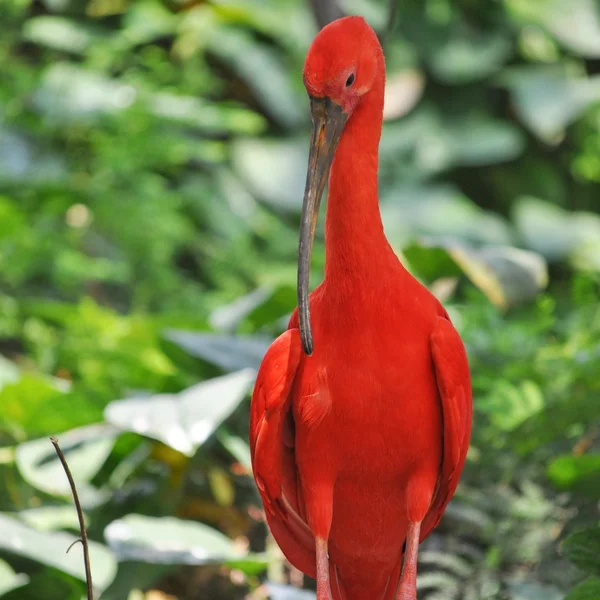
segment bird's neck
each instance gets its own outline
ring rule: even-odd
[[[385,237],[378,202],[378,156],[383,116],[384,72],[375,83],[347,122],[337,148],[331,169],[325,231],[326,253],[325,276],[327,281],[338,281],[341,277],[346,285],[354,281],[369,279],[377,268],[379,262],[389,259],[389,245]]]

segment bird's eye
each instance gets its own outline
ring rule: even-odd
[[[348,78],[346,81],[345,86],[348,87],[349,87],[354,83],[355,79],[355,75],[353,72]]]

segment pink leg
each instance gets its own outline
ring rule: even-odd
[[[316,538],[317,582],[317,600],[333,600],[330,583],[330,579],[329,560],[326,540],[321,538]]]
[[[396,600],[417,600],[417,590],[416,586],[417,566],[418,550],[421,522],[409,522],[406,541],[406,546],[402,571],[399,586],[396,595]]]

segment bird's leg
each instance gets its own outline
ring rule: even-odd
[[[409,522],[407,534],[403,566],[400,581],[395,600],[417,600],[416,578],[417,574],[417,561],[421,522]]]
[[[330,583],[330,576],[329,561],[327,545],[327,540],[317,537],[315,541],[316,545],[316,560],[317,582],[317,600],[333,600]]]

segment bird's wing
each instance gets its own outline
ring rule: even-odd
[[[439,317],[431,337],[431,348],[438,388],[441,400],[443,416],[443,456],[440,477],[432,505],[424,520],[421,532],[421,539],[424,539],[439,522],[448,503],[455,492],[465,461],[470,440],[472,417],[472,396],[469,367],[466,352],[460,337],[447,316]]]
[[[315,578],[316,560],[314,538],[303,517],[305,513],[302,494],[298,492],[298,477],[295,459],[294,436],[294,425],[291,407],[291,392],[300,361],[302,349],[300,336],[298,328],[291,328],[278,337],[269,348],[259,369],[251,402],[250,439],[253,472],[265,509],[268,524],[278,544],[290,562],[309,575]]]

